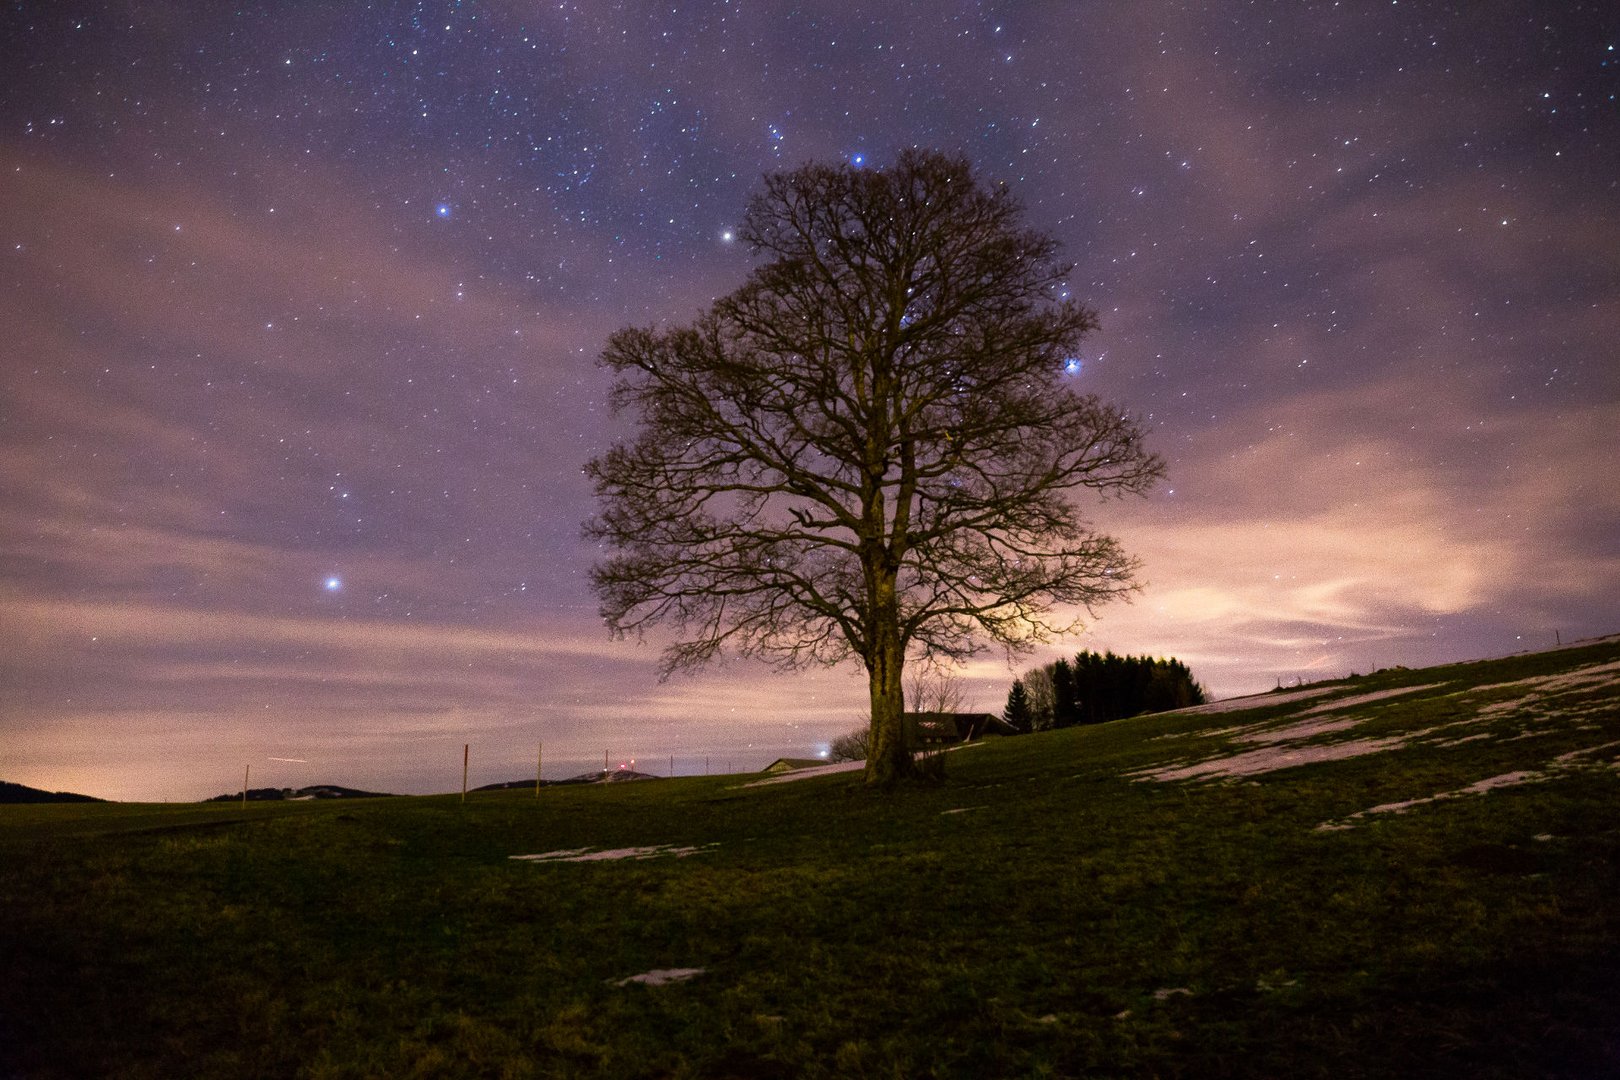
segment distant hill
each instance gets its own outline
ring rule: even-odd
[[[535,785],[535,780],[531,778],[526,780],[516,780],[507,782],[487,784],[473,789],[475,791],[487,791],[521,789],[532,789]],[[541,781],[541,786],[549,786],[555,782],[549,781]]]
[[[588,784],[610,782],[624,782],[663,779],[655,775],[643,773],[631,769],[622,768],[611,770],[598,770],[585,773],[557,782],[561,784]]]
[[[296,789],[270,788],[249,789],[247,796],[248,801],[279,801],[348,798],[381,798],[394,797],[389,793],[371,792],[334,785],[315,785]],[[236,802],[242,800],[242,792],[221,794],[204,801],[211,802]]]
[[[611,770],[596,770],[565,779],[553,781],[542,781],[542,786],[590,784],[611,782],[615,783],[633,781],[662,779],[662,777],[629,769],[622,768]],[[536,783],[533,778],[485,785],[472,790],[479,791],[486,791],[520,789],[532,789]]]
[[[103,799],[69,792],[52,792],[6,781],[0,781],[0,804],[106,802]]]

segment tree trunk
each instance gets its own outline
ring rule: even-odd
[[[885,588],[881,582],[876,590],[870,650],[867,660],[871,710],[869,749],[864,775],[867,786],[886,787],[914,774],[913,761],[904,726],[904,703],[902,683],[904,648],[900,638],[898,608],[894,585],[891,579]]]

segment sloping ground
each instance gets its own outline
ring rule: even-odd
[[[76,803],[103,802],[95,797],[68,792],[56,792],[43,790],[12,782],[0,781],[0,804],[27,804],[72,802]]]
[[[1620,639],[1550,653],[1372,676],[1177,713],[987,743],[948,757],[945,783],[874,796],[850,772],[752,788],[725,776],[450,797],[189,807],[47,806],[0,809],[0,1076],[1017,1077],[1620,1077]]]
[[[1265,713],[1264,718],[1211,731],[1192,731],[1158,739],[1176,759],[1129,773],[1132,779],[1157,782],[1229,780],[1373,754],[1399,754],[1405,767],[1417,759],[1467,755],[1442,753],[1485,741],[1494,745],[1530,740],[1516,755],[1536,765],[1479,779],[1461,788],[1368,807],[1344,818],[1346,822],[1467,795],[1553,779],[1585,770],[1620,770],[1620,740],[1600,719],[1612,717],[1620,690],[1620,661],[1596,659],[1564,671],[1472,685],[1465,680],[1398,686],[1365,693],[1344,693],[1342,687],[1329,686],[1287,696],[1284,710],[1259,698],[1244,699],[1249,713]]]

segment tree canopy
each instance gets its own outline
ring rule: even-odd
[[[727,650],[791,666],[859,658],[868,673],[871,707],[867,782],[888,784],[912,769],[902,734],[902,671],[908,657],[957,662],[993,642],[1016,651],[1072,629],[1081,613],[1131,590],[1136,562],[1079,516],[1075,493],[1143,493],[1162,475],[1162,461],[1144,448],[1141,426],[1112,404],[1075,392],[1063,369],[1098,322],[1093,312],[1072,299],[1053,239],[1023,225],[1023,209],[1004,187],[980,183],[965,160],[907,150],[885,170],[815,164],[766,177],[737,233],[764,260],[740,287],[683,327],[622,329],[611,336],[601,359],[617,375],[612,402],[639,419],[639,432],[588,464],[601,509],[585,530],[612,550],[592,571],[603,617],[620,635],[663,624],[675,632],[663,655],[663,672],[696,667]]]
[[[1015,680],[1008,696],[1005,716],[1018,709],[1029,718],[1028,727],[1036,730],[1104,722],[1150,712],[1166,711],[1205,703],[1206,693],[1185,664],[1174,658],[1139,657],[1084,651],[1070,659],[1060,658]]]

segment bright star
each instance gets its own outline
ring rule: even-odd
[[[435,215],[441,219],[449,219],[452,209],[449,203],[442,202],[435,205]]]
[[[734,240],[734,232],[727,230],[721,233],[721,241],[729,243]]]
[[[1065,360],[1063,365],[1063,369],[1066,375],[1075,376],[1080,374],[1083,368],[1083,361],[1077,357],[1072,357]]]
[[[856,153],[851,160],[852,165],[858,168],[863,166],[865,161],[864,154]]]
[[[324,589],[329,592],[335,592],[341,590],[342,586],[342,582],[340,578],[336,576],[331,576],[324,580]]]

